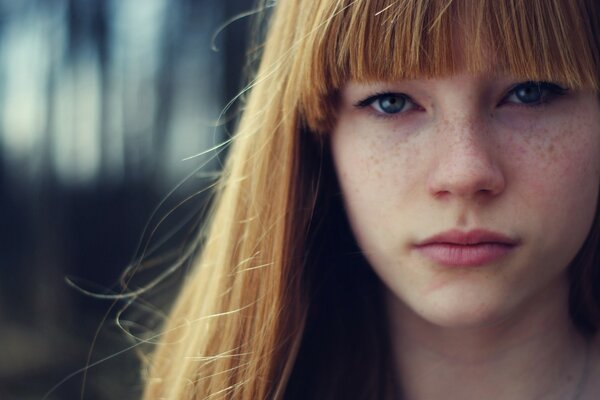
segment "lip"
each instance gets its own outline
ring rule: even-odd
[[[501,233],[482,229],[476,229],[468,231],[463,231],[455,229],[437,234],[415,244],[414,249],[430,260],[437,264],[450,267],[475,267],[488,265],[506,256],[519,245],[519,241]]]

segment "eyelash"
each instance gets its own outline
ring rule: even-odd
[[[543,81],[528,81],[516,84],[504,95],[498,105],[510,104],[522,107],[536,108],[546,104],[556,97],[565,95],[569,90],[555,83]],[[396,118],[404,116],[407,112],[416,109],[424,109],[409,96],[403,93],[391,92],[379,92],[355,103],[355,107],[361,109],[369,107],[373,108],[373,104],[377,101],[389,96],[402,98],[412,106],[408,111],[400,111],[396,113],[387,113],[377,110],[372,110],[377,117],[384,118]],[[523,89],[533,86],[537,86],[541,92],[540,100],[532,103],[516,102],[506,102],[509,97],[516,95],[516,90]]]

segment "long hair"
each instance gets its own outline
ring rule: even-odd
[[[327,134],[335,124],[337,93],[346,81],[390,80],[447,75],[460,71],[487,72],[493,55],[493,71],[525,79],[559,81],[571,87],[598,90],[600,79],[600,6],[596,0],[278,0],[270,20],[259,67],[250,84],[248,98],[221,177],[202,244],[203,248],[178,297],[147,368],[145,400],[337,398],[376,399],[389,397],[393,385],[380,284],[367,265],[349,233],[329,153]],[[600,316],[598,257],[598,220],[571,268],[571,309],[574,323],[589,334],[595,332]],[[456,48],[465,49],[464,54],[456,54]]]

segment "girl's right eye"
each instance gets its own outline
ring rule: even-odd
[[[406,95],[399,93],[380,93],[382,94],[377,94],[360,101],[356,105],[356,107],[361,108],[371,107],[378,113],[384,115],[390,115],[402,113],[415,108],[415,103]]]

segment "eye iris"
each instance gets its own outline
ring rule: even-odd
[[[531,85],[525,85],[518,88],[515,92],[515,94],[520,101],[524,103],[535,103],[541,101],[542,95],[542,91],[539,85],[529,84]]]
[[[400,112],[404,107],[405,103],[405,99],[400,96],[390,96],[381,97],[378,102],[381,109],[383,112],[391,114]]]

